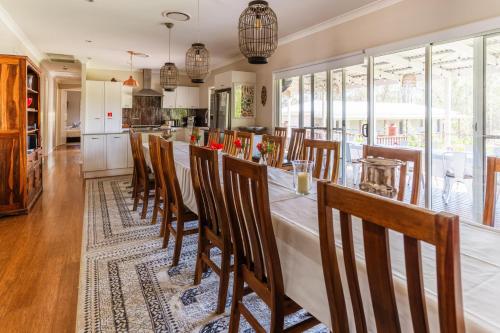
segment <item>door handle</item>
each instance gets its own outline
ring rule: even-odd
[[[368,124],[363,124],[362,127],[362,136],[368,138]]]

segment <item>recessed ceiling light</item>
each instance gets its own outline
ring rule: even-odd
[[[191,18],[189,14],[183,12],[173,11],[164,11],[163,13],[162,11],[162,16],[173,20],[178,21],[184,22],[190,20],[190,18]]]
[[[94,0],[84,0],[87,2],[91,2],[91,3],[96,1]]]
[[[86,43],[91,43],[94,41],[90,40],[85,40]]]
[[[68,66],[63,66],[62,70],[63,69],[64,70],[68,70]]]

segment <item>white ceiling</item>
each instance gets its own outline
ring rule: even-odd
[[[184,65],[184,56],[191,43],[196,42],[196,0],[97,0],[90,2],[83,0],[0,0],[1,4],[14,20],[32,43],[42,52],[69,54],[84,60],[90,57],[89,67],[98,68],[123,69],[128,67],[129,60],[126,51],[131,50],[147,53],[151,57],[144,59],[138,58],[134,60],[134,67],[143,68],[159,68],[168,58],[168,30],[161,24],[167,21],[161,14],[165,10],[188,12],[192,18],[189,22],[176,22],[173,29],[172,60],[182,69]],[[200,8],[201,41],[205,43],[211,54],[212,67],[216,67],[239,55],[237,36],[237,27],[239,15],[248,4],[248,0],[200,0]],[[357,9],[378,0],[269,0],[270,5],[278,16],[280,38]],[[85,41],[92,40],[92,44]]]

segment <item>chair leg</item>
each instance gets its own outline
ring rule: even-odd
[[[145,219],[147,214],[147,210],[149,201],[149,189],[147,185],[145,187],[144,194],[143,199],[144,197],[143,203],[143,207],[141,215],[141,219]]]
[[[182,243],[184,235],[184,222],[181,216],[179,214],[177,217],[177,225],[176,236],[172,266],[177,266],[179,262],[182,247]]]
[[[138,189],[134,189],[135,194],[134,196],[133,211],[136,211],[138,206],[139,198],[139,193],[140,193]]]
[[[167,218],[167,206],[168,204],[164,201],[163,205],[162,216],[162,220],[160,230],[160,237],[163,237],[165,232],[165,230],[167,226],[166,222]]]
[[[167,249],[168,247],[169,240],[170,236],[170,228],[172,221],[172,214],[169,208],[166,208],[165,211],[166,212],[165,215],[163,233],[163,243],[162,248]]]
[[[225,310],[226,303],[229,284],[230,272],[231,272],[230,267],[230,261],[231,255],[227,249],[223,249],[221,260],[221,271],[219,287],[218,296],[218,303],[217,307],[216,314],[222,314]]]
[[[205,251],[206,247],[205,236],[204,238],[204,233],[201,227],[200,228],[199,233],[198,246],[196,263],[195,267],[194,280],[194,285],[198,285],[202,282],[201,281],[203,270],[203,264],[202,255]]]
[[[283,301],[281,302],[276,302],[272,308],[271,306],[271,315],[270,332],[274,332],[279,333],[283,332],[284,328],[284,319],[283,306]]]
[[[159,190],[157,187],[155,190],[154,203],[154,207],[153,211],[152,220],[151,224],[156,224],[157,222],[158,209],[160,204],[160,195]]]
[[[233,294],[231,309],[231,313],[228,333],[238,333],[240,320],[240,311],[239,307],[243,297],[244,287],[244,282],[240,272],[237,268],[234,275]]]
[[[134,166],[133,170],[133,174],[132,181],[131,186],[132,184],[132,198],[135,198],[136,194],[136,185],[137,181],[136,170]]]

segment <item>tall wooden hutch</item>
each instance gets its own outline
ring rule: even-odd
[[[0,55],[0,216],[27,213],[40,195],[42,190],[41,111],[40,89],[41,85],[40,70],[30,59],[24,56]]]

